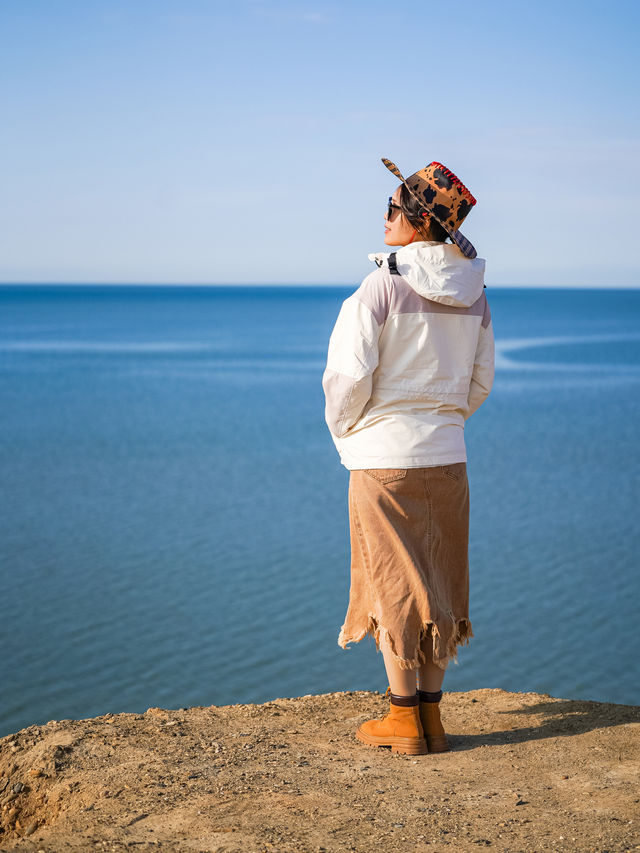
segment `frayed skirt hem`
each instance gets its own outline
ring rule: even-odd
[[[469,644],[470,639],[474,636],[469,618],[461,618],[453,620],[454,628],[444,651],[440,631],[436,623],[430,620],[424,622],[421,628],[417,646],[413,656],[408,658],[399,656],[396,651],[397,645],[390,633],[385,627],[379,625],[377,617],[369,612],[367,626],[358,634],[347,634],[343,624],[338,639],[338,645],[345,650],[349,650],[348,643],[354,642],[358,643],[369,634],[373,635],[376,645],[376,650],[381,652],[380,639],[381,635],[385,638],[390,649],[394,660],[400,668],[410,670],[419,668],[428,661],[421,647],[422,641],[431,633],[433,640],[433,662],[440,668],[445,670],[452,659],[458,665],[457,654],[459,645]]]

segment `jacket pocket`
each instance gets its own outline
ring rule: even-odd
[[[382,484],[386,484],[403,479],[407,473],[407,469],[367,469],[363,472]]]

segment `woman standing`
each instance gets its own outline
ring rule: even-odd
[[[402,182],[391,197],[385,217],[385,244],[402,247],[396,252],[368,256],[379,266],[343,304],[329,343],[328,363],[323,377],[327,422],[344,466],[350,470],[349,503],[351,550],[351,581],[348,611],[337,642],[343,649],[372,633],[383,656],[390,687],[390,712],[383,719],[366,721],[355,734],[361,742],[413,755],[450,749],[440,719],[439,704],[444,673],[458,646],[473,637],[469,613],[468,535],[469,502],[464,435],[465,420],[487,399],[494,378],[494,343],[490,312],[484,292],[484,261],[458,229],[477,200],[452,172],[436,161],[405,179],[394,164],[383,158],[383,162]]]

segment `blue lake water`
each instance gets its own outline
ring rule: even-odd
[[[348,472],[341,466],[323,419],[322,377],[328,339],[342,301],[355,288],[2,286],[0,290],[0,449],[2,480],[0,541],[0,736],[33,723],[161,707],[260,702],[279,697],[343,690],[387,689],[384,665],[371,637],[345,651],[336,644],[349,593]],[[494,392],[466,427],[471,498],[471,616],[475,636],[446,674],[445,690],[491,687],[640,705],[640,642],[637,627],[640,558],[638,446],[640,371],[640,291],[488,289],[497,343],[497,371]]]

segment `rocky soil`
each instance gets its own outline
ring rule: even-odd
[[[448,753],[409,757],[359,743],[353,735],[360,722],[386,714],[389,700],[379,693],[350,692],[279,699],[268,703],[167,710],[152,707],[144,714],[118,714],[77,721],[63,720],[28,728],[0,740],[0,850],[49,853],[56,851],[276,851],[284,853],[350,851],[462,851],[489,848],[498,851],[640,851],[640,708],[488,689],[462,693],[445,693],[440,709],[453,749]]]

